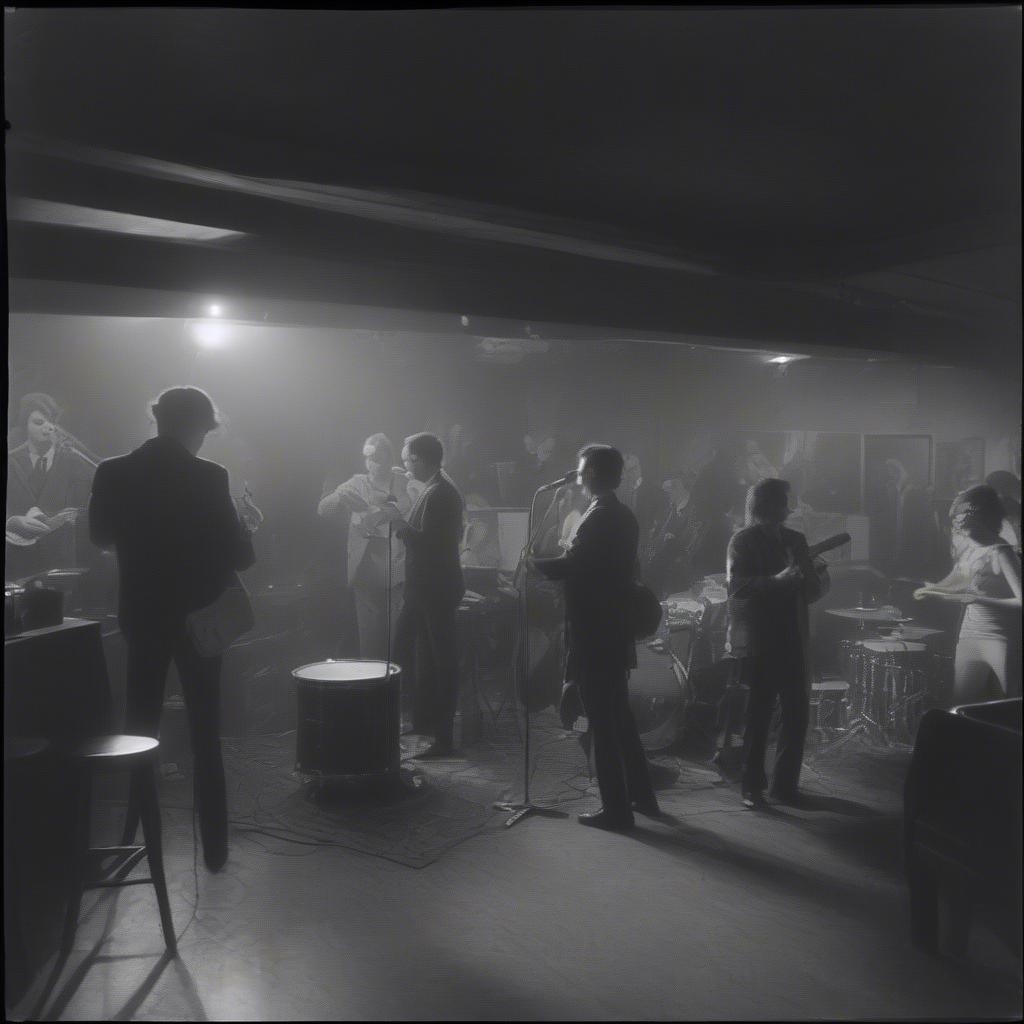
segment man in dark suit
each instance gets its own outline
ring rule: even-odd
[[[119,621],[127,643],[127,732],[157,736],[167,671],[172,658],[178,670],[186,702],[196,773],[196,785],[205,863],[218,871],[227,857],[227,810],[219,728],[221,657],[201,657],[186,630],[186,615],[217,600],[235,571],[247,568],[256,560],[248,530],[241,524],[230,494],[228,474],[222,466],[196,457],[207,433],[218,425],[215,408],[208,395],[196,388],[172,388],[162,393],[152,408],[158,435],[129,454],[102,462],[95,475],[90,508],[90,534],[97,546],[116,549],[120,576]],[[134,816],[130,814],[126,834],[135,830]]]
[[[434,434],[420,433],[406,438],[401,461],[414,480],[426,485],[404,521],[396,504],[391,511],[396,536],[406,545],[406,576],[402,607],[396,626],[396,658],[413,690],[413,732],[434,736],[434,742],[420,757],[450,756],[454,749],[454,718],[458,695],[458,663],[456,647],[456,613],[465,590],[458,548],[463,534],[463,498],[442,469],[444,453],[441,441]]]
[[[24,396],[19,404],[19,426],[23,429],[25,440],[9,452],[6,506],[6,579],[18,579],[54,568],[72,567],[81,564],[75,541],[76,512],[87,503],[93,469],[89,462],[69,445],[57,442],[61,434],[56,425],[60,414],[57,404],[48,394],[34,393]],[[34,516],[27,513],[39,509]]]
[[[744,746],[745,764],[742,785],[743,804],[751,808],[762,805],[766,780],[764,766],[767,738],[776,699],[780,702],[782,721],[770,794],[782,803],[796,803],[809,710],[811,675],[807,606],[822,595],[824,582],[809,555],[805,535],[783,526],[788,514],[789,482],[779,479],[767,478],[750,487],[747,497],[747,526],[734,534],[729,543],[727,556],[729,607],[727,642],[730,653],[740,661],[740,679],[750,690]]]
[[[579,524],[568,552],[556,558],[534,558],[531,564],[548,578],[565,581],[568,654],[565,680],[577,683],[590,726],[602,806],[599,812],[579,815],[582,824],[612,830],[632,828],[634,809],[651,816],[660,815],[639,735],[628,700],[627,680],[630,669],[636,667],[636,651],[629,617],[630,585],[636,574],[639,530],[635,516],[614,494],[622,479],[623,455],[608,445],[588,445],[580,451],[578,473],[581,485],[592,501]]]

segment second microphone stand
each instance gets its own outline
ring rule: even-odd
[[[517,563],[514,578],[517,582],[522,572],[522,581],[519,605],[519,642],[516,646],[521,653],[516,679],[517,699],[521,699],[524,711],[523,750],[523,801],[494,802],[493,808],[510,813],[504,827],[509,828],[532,814],[553,817],[563,817],[562,812],[536,805],[530,801],[530,714],[528,700],[529,672],[529,600],[528,596],[529,576],[528,560],[538,535],[545,525],[550,508],[555,506],[557,498],[553,500],[536,530],[531,527],[538,496],[550,487],[542,487],[535,490],[528,514],[527,533],[528,539]]]

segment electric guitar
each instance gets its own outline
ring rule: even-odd
[[[26,513],[24,518],[33,520],[47,527],[47,532],[40,534],[27,534],[19,533],[16,526],[12,528],[10,518],[5,529],[6,542],[17,547],[29,547],[35,544],[40,537],[44,537],[70,523],[74,523],[79,515],[86,513],[87,508],[65,508],[51,516],[46,515],[39,507],[33,507]]]
[[[808,547],[808,555],[812,563],[817,578],[818,590],[817,596],[808,600],[818,600],[830,591],[831,581],[828,570],[828,564],[819,556],[851,542],[850,534],[844,532],[825,539]]]

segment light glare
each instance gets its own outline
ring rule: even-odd
[[[223,347],[227,342],[229,333],[225,324],[213,322],[199,322],[192,325],[192,333],[195,341],[200,347],[208,349],[215,349]]]

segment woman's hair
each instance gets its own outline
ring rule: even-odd
[[[1005,503],[1009,500],[1020,504],[1021,482],[1019,478],[1007,470],[997,470],[987,476],[984,483],[993,488]]]
[[[1006,513],[1003,502],[994,488],[987,485],[979,485],[960,492],[952,502],[949,513],[950,522],[954,529],[972,536],[979,531],[991,534],[999,534]]]
[[[209,395],[201,389],[189,386],[169,388],[162,392],[149,408],[160,433],[175,434],[200,430],[212,431],[218,427],[220,423],[215,405]]]
[[[787,507],[790,488],[790,482],[777,478],[764,478],[753,485],[747,490],[745,511],[747,525],[763,522],[770,514],[774,510]]]
[[[375,433],[365,440],[363,449],[369,448],[373,449],[374,455],[374,459],[377,463],[391,467],[394,463],[394,448],[389,438],[383,433]],[[381,457],[382,452],[386,452],[386,458]]]

